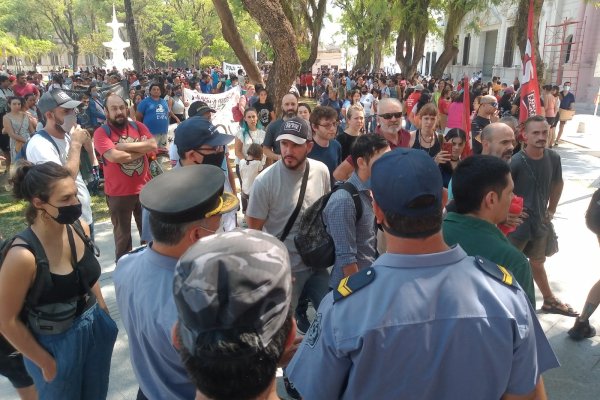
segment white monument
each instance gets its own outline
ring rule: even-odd
[[[124,24],[117,21],[116,13],[114,3],[113,5],[113,13],[112,22],[105,24],[112,29],[113,35],[111,41],[102,43],[104,46],[110,49],[111,53],[111,59],[104,60],[107,69],[111,69],[114,67],[121,72],[125,69],[133,70],[133,61],[130,59],[125,59],[124,54],[124,50],[130,46],[129,42],[124,42],[121,38],[119,32],[119,28],[124,26]]]

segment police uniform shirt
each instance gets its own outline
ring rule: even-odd
[[[171,330],[177,320],[177,312],[172,293],[172,285],[175,265],[179,261],[175,258],[164,256],[148,247],[123,256],[118,262],[112,276],[115,286],[117,304],[128,336],[131,363],[141,390],[149,400],[169,399],[174,400],[186,400],[193,399],[195,395],[195,387],[190,380],[172,343]]]
[[[479,269],[460,247],[456,247],[442,253],[421,255],[384,254],[375,261],[372,271],[376,275],[371,283],[334,303],[334,290],[323,299],[314,322],[286,371],[287,376],[305,399],[416,399],[500,399],[504,393],[523,394],[533,391],[541,372],[560,366],[524,293],[516,283],[511,288]]]

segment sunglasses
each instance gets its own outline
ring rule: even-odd
[[[482,104],[487,104],[492,106],[496,108],[497,106],[498,108],[498,103],[496,102],[492,103],[484,103]]]
[[[390,120],[392,118],[396,118],[398,119],[402,117],[402,112],[398,112],[396,113],[391,113],[379,114],[379,116],[386,120]]]

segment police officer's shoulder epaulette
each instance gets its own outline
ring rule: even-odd
[[[147,244],[145,244],[140,246],[136,248],[135,248],[126,254],[134,254],[142,251],[147,248]]]
[[[374,268],[370,267],[342,279],[339,284],[333,295],[334,299],[334,303],[341,300],[346,297],[347,297],[370,284],[375,278],[375,272]]]
[[[480,256],[475,256],[475,263],[479,269],[480,269],[497,280],[508,286],[513,287],[519,287],[515,283],[514,277],[511,272],[504,267],[486,259]]]

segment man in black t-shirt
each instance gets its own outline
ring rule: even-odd
[[[492,118],[497,119],[497,111],[498,103],[496,98],[491,95],[481,96],[480,105],[478,109],[477,114],[473,120],[471,126],[472,144],[473,154],[481,154],[482,150],[481,138],[480,134],[484,127],[490,124]]]
[[[262,145],[264,154],[273,162],[281,159],[280,152],[279,142],[276,140],[280,133],[283,122],[296,116],[298,108],[298,98],[293,94],[289,93],[282,97],[282,118],[273,121],[267,126],[265,138]]]

